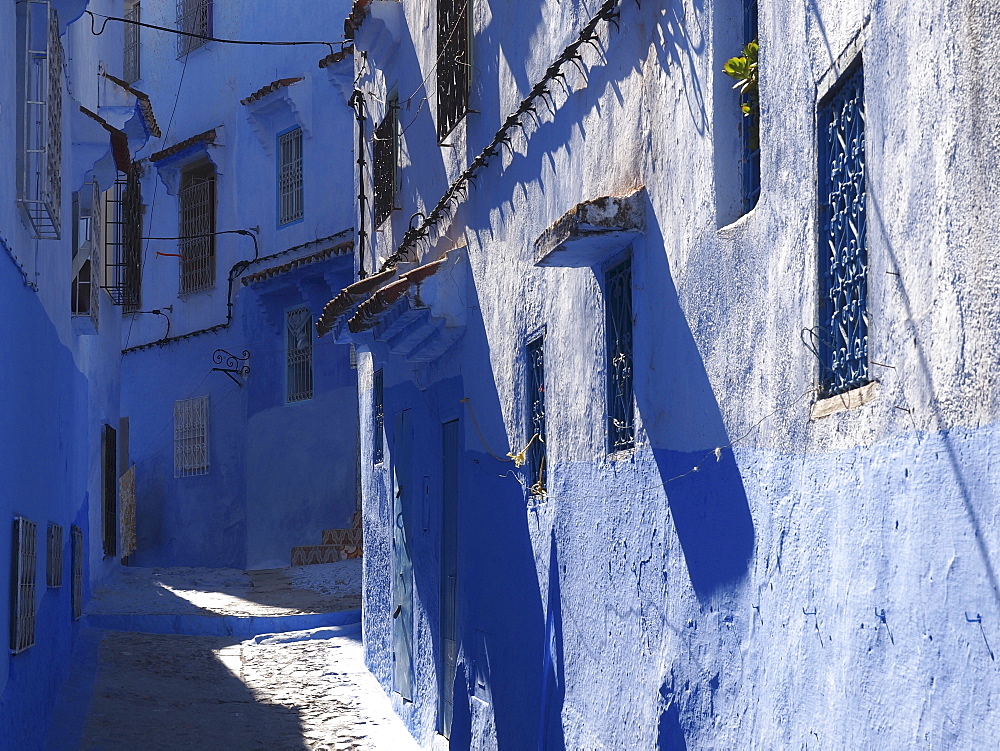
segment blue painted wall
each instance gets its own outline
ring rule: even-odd
[[[366,543],[365,657],[422,746],[437,747],[440,525],[419,523],[414,545],[416,686],[412,704],[392,693],[392,434],[396,412],[409,408],[434,510],[439,505],[440,424],[454,416],[462,420],[458,628],[460,645],[451,748],[673,748],[985,746],[1000,732],[994,645],[1000,641],[1000,515],[995,467],[1000,422],[998,277],[992,238],[999,229],[984,176],[993,174],[1000,142],[983,97],[1000,95],[1000,84],[983,71],[983,49],[997,50],[998,2],[867,6],[824,0],[807,6],[760,4],[762,197],[750,215],[739,216],[741,114],[731,80],[719,71],[740,48],[742,3],[616,3],[621,16],[599,28],[599,51],[584,47],[583,74],[572,63],[501,148],[423,238],[407,246],[400,274],[461,248],[469,267],[464,339],[431,365],[405,362],[366,332],[355,337],[364,352],[359,392]],[[482,151],[594,12],[593,4],[547,0],[515,4],[483,0],[472,5],[473,68],[470,113],[441,146],[437,143],[432,72],[439,63],[433,5],[372,2],[356,34],[369,137],[394,87],[413,105],[401,109],[400,211],[372,239],[366,270],[392,255]],[[818,316],[816,103],[860,53],[865,65],[869,336],[875,396],[865,404],[817,418],[817,361],[800,337]],[[580,203],[640,189],[645,230],[632,243],[636,447],[608,456],[603,265],[626,248],[617,244],[591,267],[536,267],[535,239]],[[527,498],[506,455],[527,441],[524,344],[545,330],[549,492],[542,504]],[[385,372],[386,464],[371,467],[371,370]],[[434,313],[449,304],[443,285],[419,297]],[[913,65],[924,47],[938,51],[927,64]]]

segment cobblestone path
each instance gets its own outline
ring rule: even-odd
[[[197,750],[287,749],[334,750],[386,749],[404,751],[418,748],[392,710],[389,700],[363,665],[360,641],[347,636],[279,644],[240,643],[228,638],[105,632],[101,641],[97,676],[81,747],[89,751]]]

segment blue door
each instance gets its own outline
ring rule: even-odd
[[[443,424],[442,485],[442,538],[440,579],[441,593],[440,623],[442,666],[440,674],[439,713],[439,731],[446,737],[450,737],[453,713],[457,655],[456,616],[456,599],[458,544],[459,471],[459,421],[455,420]]]
[[[394,472],[393,513],[394,526],[393,535],[394,566],[393,571],[393,687],[404,699],[412,700],[413,667],[413,580],[410,547],[410,518],[413,493],[412,438],[412,429],[409,409],[396,414],[392,459]]]

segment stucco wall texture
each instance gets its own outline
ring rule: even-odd
[[[1000,127],[991,113],[1000,85],[985,63],[1000,53],[1000,2],[900,3],[823,1],[807,4],[760,2],[762,197],[754,210],[739,217],[738,105],[721,65],[740,50],[742,3],[621,2],[620,29],[602,25],[597,48],[584,52],[585,71],[552,86],[553,104],[481,172],[453,221],[419,249],[424,262],[462,245],[468,262],[465,335],[438,363],[414,369],[368,339],[359,372],[366,545],[366,660],[388,691],[392,692],[392,460],[394,415],[410,408],[430,511],[409,511],[414,577],[414,701],[395,705],[423,746],[434,747],[440,673],[441,423],[461,419],[458,597],[459,652],[452,748],[837,748],[984,747],[1000,733],[996,652],[1000,642],[1000,489],[996,471],[1000,409],[1000,276],[991,242],[1000,224],[989,204],[997,182]],[[428,212],[594,12],[596,3],[475,1],[471,112],[439,149],[434,128],[435,13],[433,4],[373,1],[356,38],[368,61],[357,68],[374,127],[390,90],[399,93],[402,133],[399,210],[373,241],[378,260],[394,252],[413,212]],[[858,53],[864,64],[867,159],[870,355],[877,396],[863,406],[811,421],[819,365],[800,337],[817,317],[816,102]],[[579,202],[628,193],[645,187],[646,232],[632,243],[636,448],[624,455],[607,456],[603,269],[534,267],[534,239]],[[539,330],[545,332],[549,494],[541,504],[527,498],[513,465],[496,459],[527,439],[523,345]],[[386,462],[372,469],[371,370],[382,367],[385,378]]]
[[[130,416],[136,466],[138,547],[132,564],[266,568],[288,566],[293,545],[320,545],[322,529],[348,527],[357,503],[356,414],[339,407],[357,400],[348,346],[313,341],[313,399],[286,404],[286,311],[305,305],[315,318],[332,293],[351,280],[351,256],[335,256],[278,273],[259,283],[243,286],[241,277],[302,259],[349,240],[352,223],[352,114],[345,102],[353,71],[350,58],[322,69],[316,63],[338,45],[256,46],[208,42],[178,59],[175,34],[142,33],[142,77],[135,86],[148,93],[163,133],[135,156],[143,161],[144,232],[150,237],[171,238],[178,236],[178,171],[208,159],[216,168],[216,231],[253,229],[256,245],[247,235],[223,234],[216,238],[214,284],[202,291],[180,295],[177,240],[149,240],[143,245],[143,311],[160,310],[170,318],[170,338],[218,326],[217,331],[163,343],[167,330],[163,315],[127,316],[123,336],[123,411]],[[340,40],[347,1],[281,5],[216,3],[212,7],[213,34],[224,39],[295,41]],[[209,473],[200,476],[174,478],[174,401],[209,395]],[[295,127],[302,128],[302,219],[279,225],[276,137]],[[250,375],[240,384],[212,368],[228,366],[212,358],[218,348],[240,357],[248,351]],[[170,28],[176,26],[176,3],[142,3],[143,21]],[[214,128],[214,139],[152,163],[149,157]],[[251,96],[280,78],[296,81],[266,94]],[[233,266],[259,256],[260,261],[244,267]]]
[[[82,45],[79,24],[74,24],[86,4],[76,0],[55,0],[65,61],[62,90],[61,239],[37,240],[31,236],[17,203],[18,171],[22,162],[18,136],[17,3],[6,4],[0,12],[0,315],[5,320],[0,335],[0,391],[4,396],[0,433],[0,482],[5,490],[0,496],[0,748],[40,748],[59,685],[65,677],[80,625],[72,619],[71,525],[79,526],[84,536],[82,597],[89,599],[92,584],[111,574],[118,561],[103,555],[101,535],[101,431],[104,424],[119,428],[120,315],[106,294],[101,295],[96,334],[79,335],[70,313],[72,193],[96,177],[104,190],[112,186],[104,167],[111,161],[106,132],[97,142],[76,116],[80,105],[97,110],[96,66],[109,48],[120,49],[121,37],[112,33],[98,44]],[[12,555],[12,521],[18,515],[36,523],[35,645],[18,654],[10,654]],[[50,522],[63,526],[62,587],[47,587],[47,529]],[[89,5],[98,12],[109,12],[114,2],[96,0]]]

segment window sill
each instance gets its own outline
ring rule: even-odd
[[[869,403],[875,399],[878,381],[873,381],[860,387],[834,396],[819,400],[811,405],[810,412],[810,419],[817,420],[841,412],[857,408]]]

